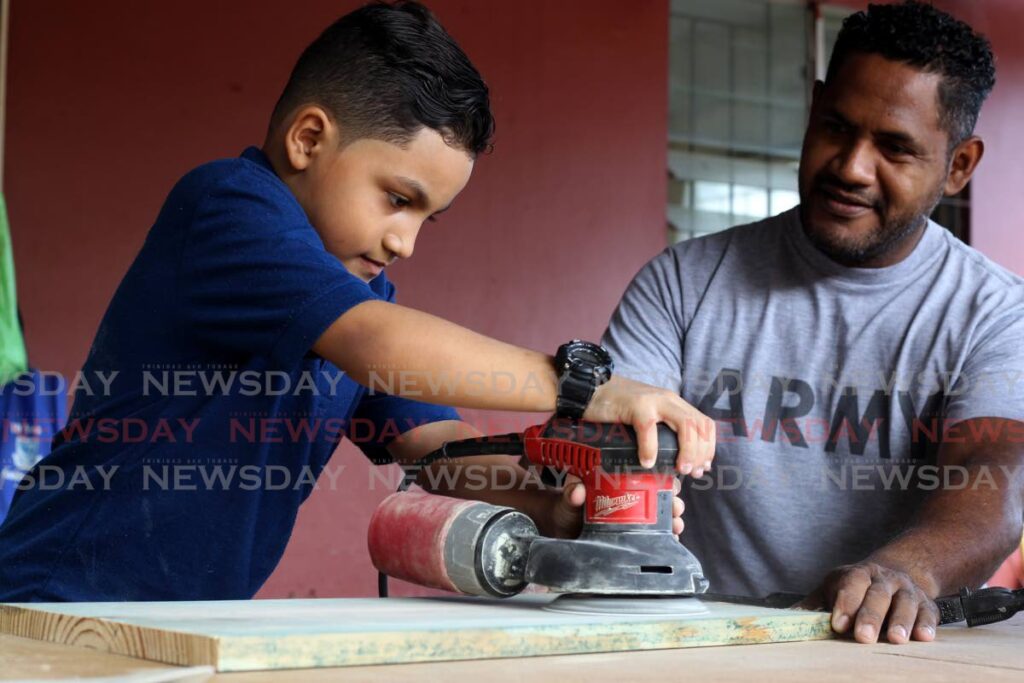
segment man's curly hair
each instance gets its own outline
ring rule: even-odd
[[[972,135],[982,104],[995,85],[995,64],[989,41],[965,23],[927,4],[913,0],[897,4],[870,4],[867,10],[853,14],[844,20],[828,66],[826,83],[831,82],[850,53],[874,54],[915,67],[926,72],[939,74],[942,78],[939,88],[940,121],[949,134],[950,149]]]

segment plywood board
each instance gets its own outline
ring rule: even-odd
[[[601,616],[552,613],[542,609],[553,597],[546,595],[521,595],[508,601],[453,597],[420,598],[283,600],[131,603],[41,603],[0,605],[0,633],[86,647],[178,665],[212,665],[219,671],[234,671],[383,664],[658,649],[823,639],[832,637],[827,613],[772,609],[721,603],[706,603],[707,613],[682,617],[652,616]]]

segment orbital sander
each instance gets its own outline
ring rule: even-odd
[[[656,614],[693,614],[706,611],[693,597],[700,594],[715,601],[776,608],[793,608],[807,596],[776,592],[761,598],[706,593],[708,585],[699,562],[672,534],[671,502],[678,441],[675,433],[665,425],[658,425],[658,456],[653,468],[640,466],[636,436],[632,427],[556,418],[520,433],[450,442],[420,461],[421,467],[437,461],[486,454],[520,454],[536,465],[564,470],[582,479],[587,489],[583,529],[577,539],[554,539],[541,536],[530,517],[512,508],[418,492],[397,492],[383,501],[370,521],[369,548],[373,563],[381,573],[381,596],[385,597],[387,575],[421,585],[469,595],[505,598],[521,593],[531,582],[563,594],[544,609],[577,613]],[[993,587],[973,591],[965,586],[958,594],[940,597],[935,601],[942,625],[965,621],[971,627],[1003,621],[1024,609],[1024,591]]]
[[[706,592],[708,585],[699,562],[672,532],[672,506],[678,438],[668,425],[658,424],[658,455],[652,468],[641,467],[636,433],[629,425],[596,423],[557,417],[523,432],[450,442],[421,460],[418,465],[478,455],[499,454],[522,455],[535,465],[572,474],[581,479],[587,490],[582,531],[576,539],[558,539],[541,536],[530,517],[511,508],[417,492],[399,491],[383,501],[371,519],[369,531],[370,557],[382,576],[382,594],[386,593],[386,576],[436,588],[476,596],[511,597],[532,583],[563,594],[552,608],[567,611],[615,611],[622,598],[651,597],[652,611],[702,611],[703,608],[670,606],[663,598],[685,598]],[[635,599],[624,610],[637,611]]]

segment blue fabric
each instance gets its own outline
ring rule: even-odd
[[[368,392],[309,349],[322,332],[347,309],[368,300],[394,301],[395,289],[383,274],[368,284],[352,275],[326,250],[299,204],[259,150],[250,147],[240,158],[213,162],[190,172],[174,187],[104,316],[83,370],[68,426],[55,438],[53,451],[23,479],[0,533],[0,601],[242,599],[253,596],[273,570],[285,549],[300,504],[308,497],[351,418],[368,421],[360,447],[372,460],[385,461],[387,440],[417,424],[459,418],[453,410]],[[341,476],[326,482],[340,487],[360,485]],[[63,475],[63,486],[54,486],[56,474]]]
[[[0,417],[3,421],[0,442],[0,523],[4,518],[19,484],[27,471],[49,452],[52,438],[63,425],[66,413],[66,384],[59,374],[31,370],[0,386]]]

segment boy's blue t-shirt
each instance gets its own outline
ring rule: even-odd
[[[383,274],[368,284],[353,275],[326,249],[297,201],[258,149],[249,147],[240,158],[211,162],[188,173],[173,189],[104,316],[78,383],[68,427],[56,437],[53,451],[24,478],[0,532],[0,602],[239,599],[252,597],[275,568],[287,544],[299,508],[323,470],[344,430],[374,462],[387,461],[387,441],[421,423],[459,419],[454,410],[367,391],[310,350],[315,340],[346,310],[366,300],[394,300],[395,289]],[[369,483],[347,479],[340,464],[317,484],[351,488]]]

